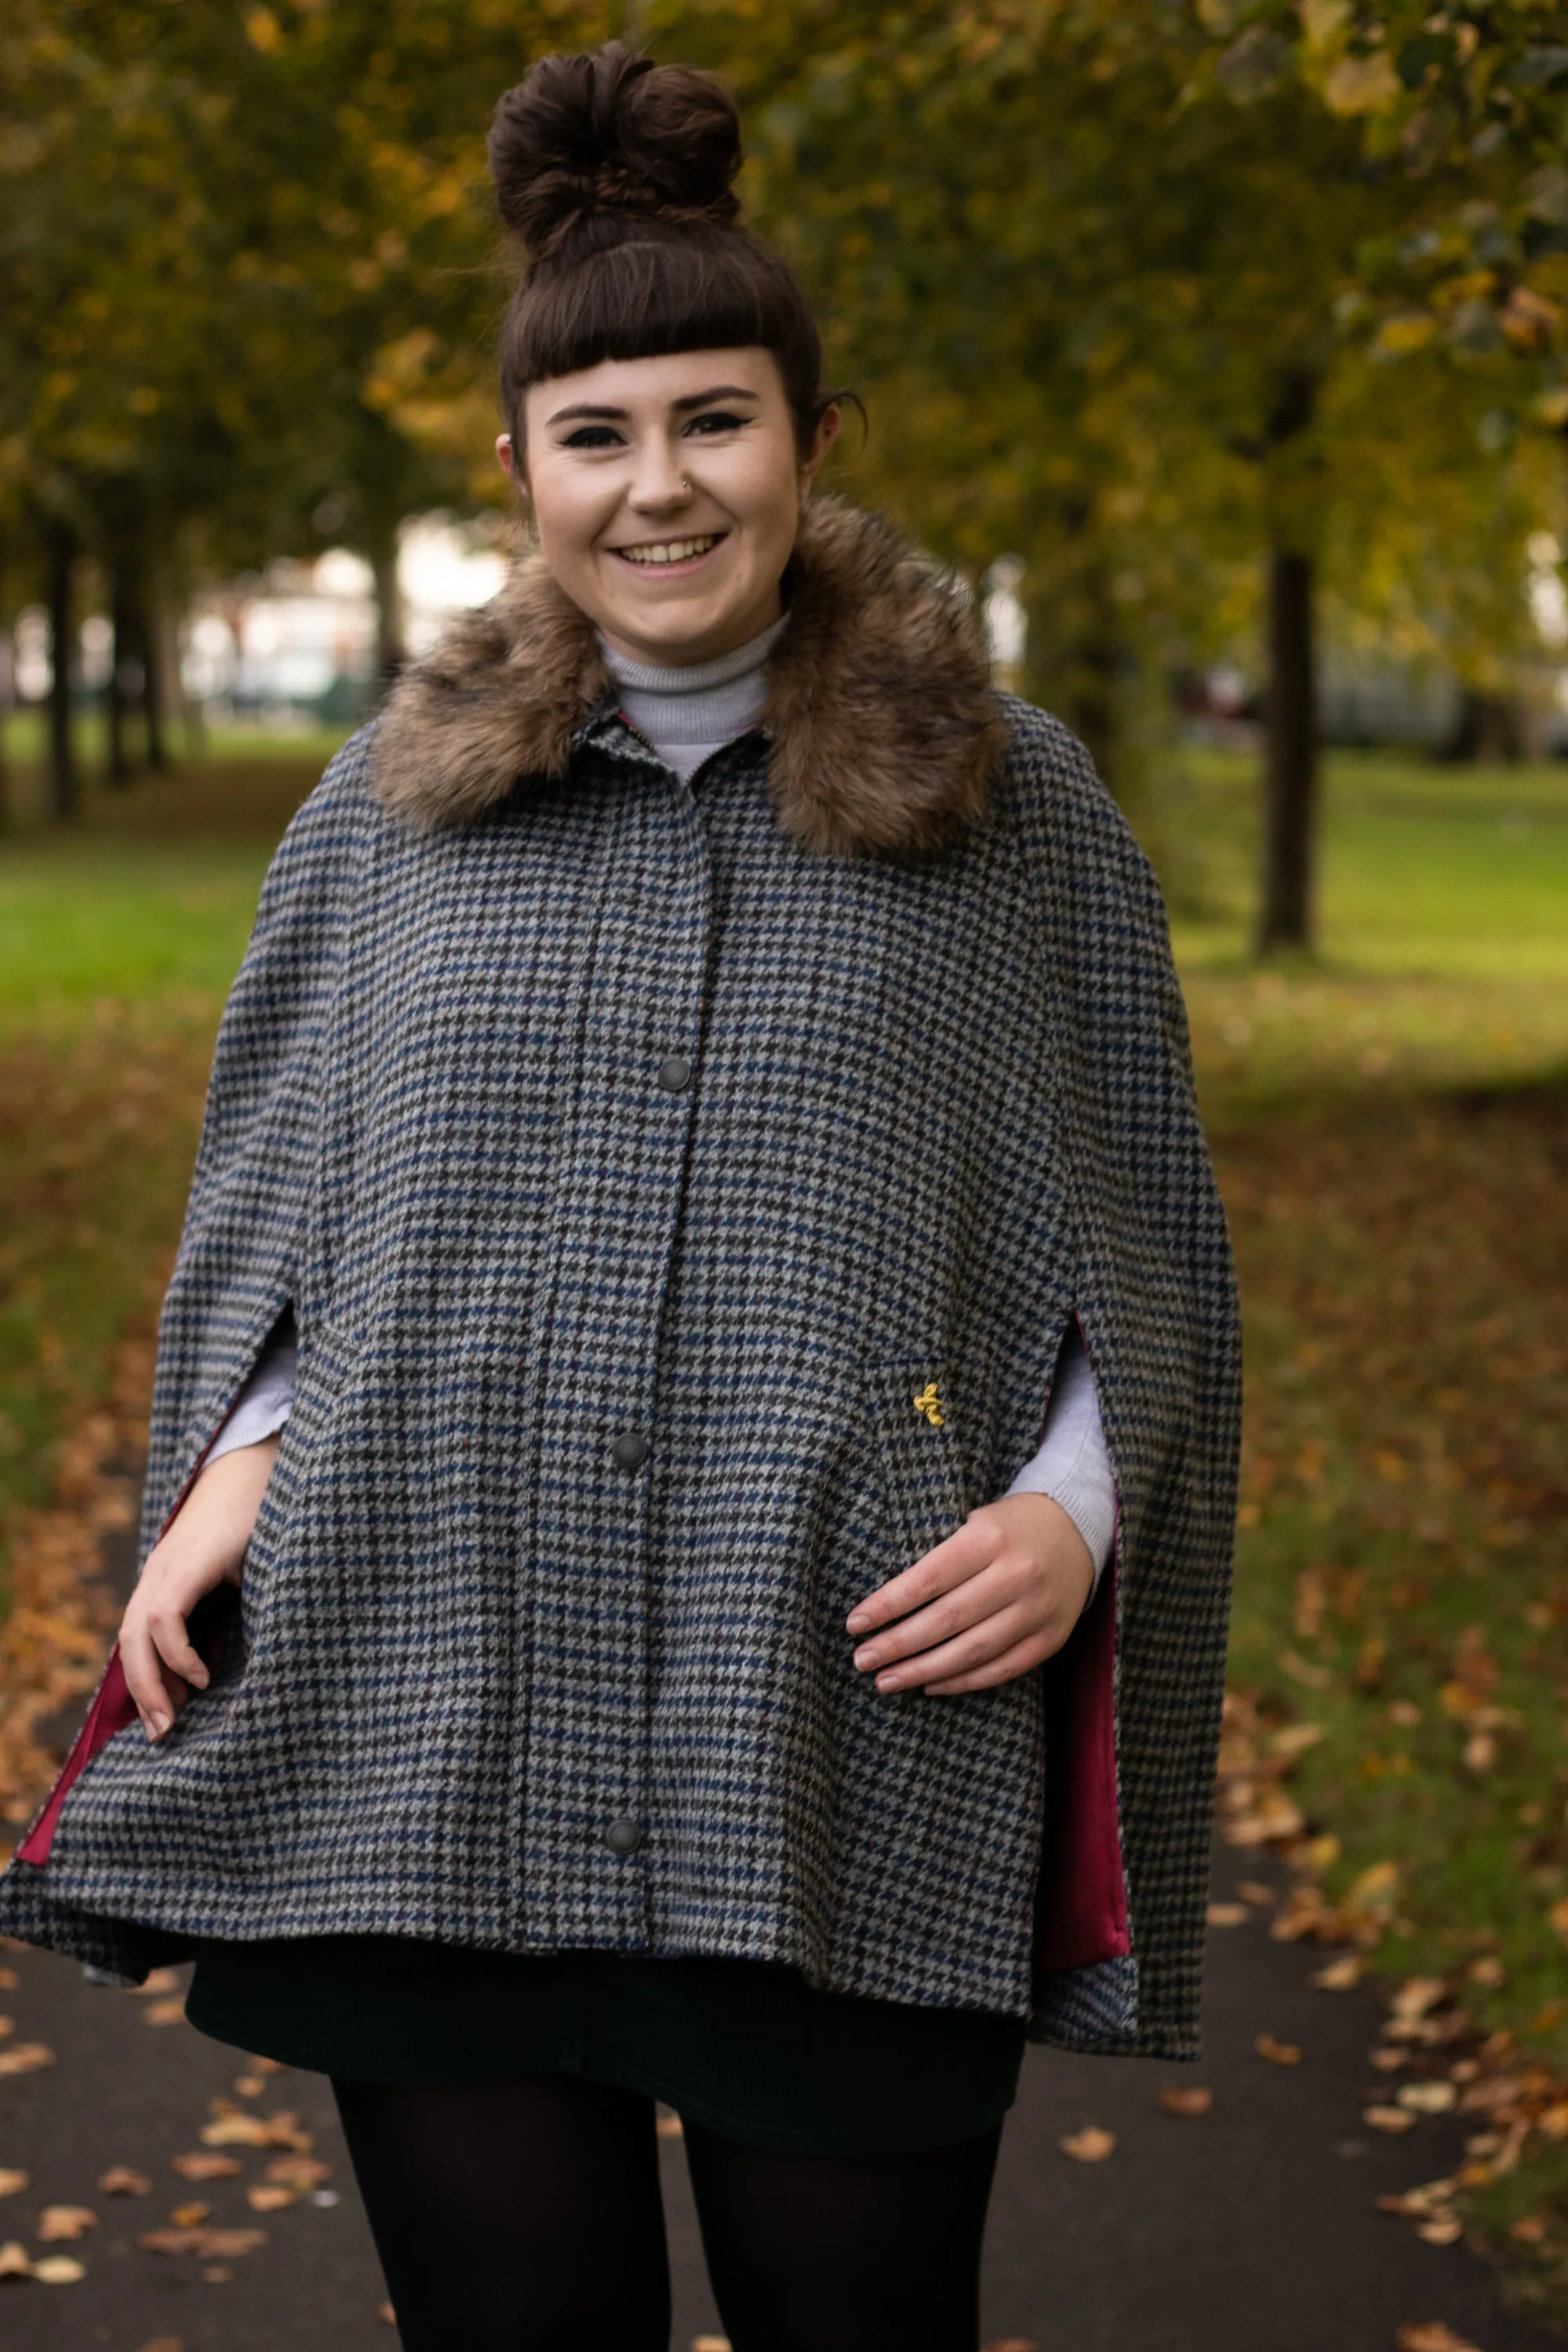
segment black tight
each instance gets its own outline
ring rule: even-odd
[[[671,2298],[651,2098],[565,2075],[456,2087],[333,2083],[349,2145],[406,2352],[668,2352]],[[755,2148],[688,2124],[684,2139],[712,2286],[733,2352],[976,2352],[980,2247],[1001,2127],[951,2147],[888,2156],[802,2155]]]

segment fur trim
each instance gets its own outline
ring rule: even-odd
[[[1006,741],[973,611],[957,583],[876,516],[824,496],[806,509],[790,569],[790,623],[771,659],[763,723],[772,736],[768,782],[782,827],[813,852],[845,856],[934,848],[978,815]],[[488,607],[456,625],[432,655],[406,674],[391,695],[375,741],[375,791],[391,812],[426,830],[468,824],[528,781],[565,776],[576,731],[611,690],[592,622],[565,596],[536,551],[521,558],[508,584]]]

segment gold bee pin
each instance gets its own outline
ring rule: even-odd
[[[936,1382],[932,1380],[923,1391],[913,1398],[913,1405],[916,1412],[924,1415],[931,1426],[937,1428],[946,1426]]]

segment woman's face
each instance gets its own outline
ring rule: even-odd
[[[808,457],[802,460],[778,363],[765,348],[745,347],[606,362],[531,387],[524,400],[525,460],[502,436],[497,453],[531,503],[544,559],[562,587],[615,649],[637,660],[667,666],[702,664],[742,645],[779,617],[781,579],[795,544],[803,495],[838,431],[838,411],[826,413]]]

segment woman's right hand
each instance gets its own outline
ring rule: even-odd
[[[200,1598],[224,1581],[239,1584],[243,1559],[281,1441],[278,1434],[224,1454],[199,1473],[176,1516],[149,1556],[125,1612],[118,1641],[126,1683],[149,1741],[161,1739],[193,1688],[205,1688],[209,1673],[187,1638],[186,1621]]]

